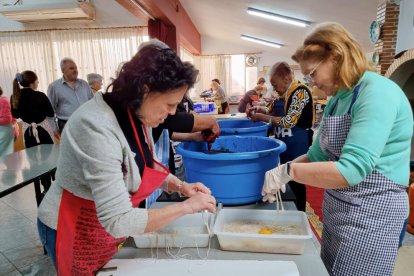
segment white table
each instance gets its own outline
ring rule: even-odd
[[[264,253],[221,251],[216,235],[211,239],[211,246],[208,258],[210,260],[262,260],[285,261],[294,261],[297,266],[301,276],[314,275],[321,276],[328,275],[326,269],[312,240],[310,239],[306,241],[305,250],[303,254],[299,255],[272,254]],[[155,257],[157,253],[155,249],[140,249],[133,247],[133,242],[123,247],[114,258],[119,259],[148,258]],[[275,204],[258,203],[260,204],[254,204],[242,206],[232,207],[231,208],[267,209],[275,209]],[[196,248],[182,248],[179,254],[187,254],[194,259],[200,259]],[[166,259],[171,258],[165,253],[165,249],[158,249],[158,259]],[[284,202],[285,209],[292,210],[296,208],[293,202]],[[199,253],[203,258],[207,253],[207,248],[199,248]],[[172,203],[162,203],[158,202],[152,206],[156,208]],[[168,271],[166,271],[162,276],[168,275]],[[278,275],[276,270],[274,275]],[[227,209],[231,207],[223,207]]]
[[[51,144],[43,144],[16,152],[0,158],[0,198],[9,194],[29,184],[34,183],[37,203],[39,205],[42,198],[42,194],[40,184],[43,186],[45,191],[49,188],[56,169],[57,161],[59,154],[59,145]]]

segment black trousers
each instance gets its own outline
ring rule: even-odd
[[[218,112],[218,114],[224,114],[229,113],[230,108],[228,102],[225,102],[221,104],[221,112]]]
[[[64,126],[66,125],[67,121],[68,120],[64,120],[58,119],[57,122],[60,134],[62,134]]]

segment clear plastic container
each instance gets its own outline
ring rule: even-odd
[[[198,213],[184,216],[174,221],[166,226],[162,229],[156,232],[148,233],[133,237],[135,243],[138,248],[169,248],[173,247],[177,248],[196,247],[208,247],[209,233],[204,221],[210,225],[212,218],[212,214],[207,212],[204,213]]]
[[[222,250],[233,251],[261,252],[270,253],[293,254],[303,254],[305,246],[306,240],[312,238],[312,233],[306,216],[304,212],[296,211],[288,211],[262,210],[234,209],[222,209],[218,214],[213,228],[213,232],[217,237]],[[271,223],[277,225],[295,225],[301,234],[277,234],[241,233],[229,232],[224,230],[225,225],[237,221],[255,221],[264,225]]]

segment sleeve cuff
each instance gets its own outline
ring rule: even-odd
[[[339,162],[335,162],[335,165],[341,174],[345,179],[350,186],[354,186],[361,182],[363,179],[356,175],[353,175],[347,171],[349,170],[344,165]]]

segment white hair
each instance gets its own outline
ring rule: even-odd
[[[150,41],[144,42],[139,45],[138,52],[145,47],[150,46],[148,45],[153,45],[158,47],[162,49],[164,49],[171,48],[168,45],[161,41],[157,39],[151,39]]]
[[[102,81],[103,79],[103,77],[99,74],[95,73],[91,73],[87,75],[87,80],[89,85],[91,85],[94,83],[92,82],[98,81]]]
[[[70,62],[75,63],[71,58],[66,57],[64,58],[60,61],[60,67],[63,73],[63,71],[66,65],[66,63]]]

